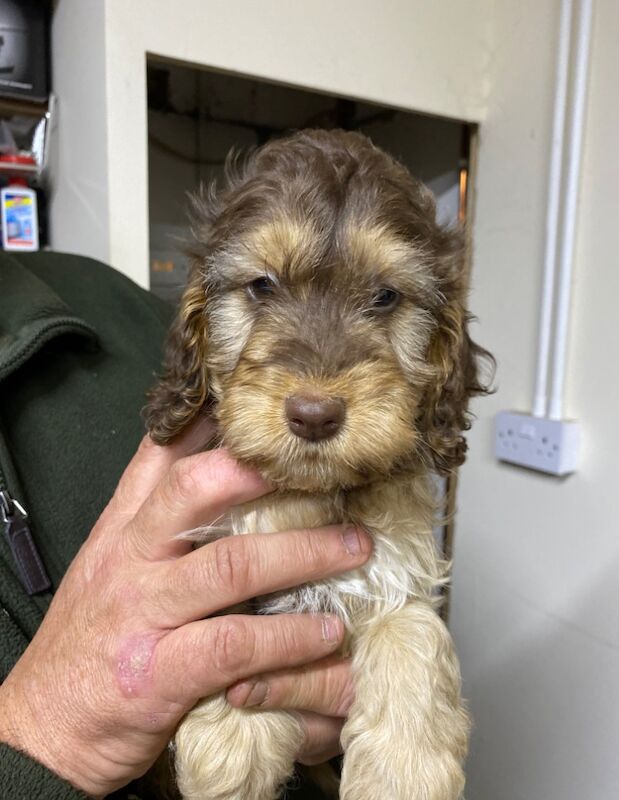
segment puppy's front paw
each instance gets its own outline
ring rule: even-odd
[[[190,712],[180,725],[175,738],[177,783],[184,800],[275,800],[281,788],[293,771],[294,759],[303,741],[303,733],[297,720],[287,712],[275,711],[259,712],[232,708],[221,695],[203,701]]]
[[[414,743],[401,734],[391,738],[389,743],[370,733],[365,736],[347,738],[340,793],[340,800],[368,800],[372,798],[388,800],[458,800],[464,788],[464,775],[459,761],[448,751],[441,753],[416,752]]]
[[[357,641],[354,661],[356,694],[341,739],[345,753],[340,800],[459,800],[464,787],[463,761],[466,754],[469,725],[468,715],[461,702],[459,670],[448,631],[430,605],[416,602],[383,617],[367,627]]]

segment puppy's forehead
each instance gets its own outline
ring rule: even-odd
[[[392,270],[414,266],[423,259],[423,253],[420,248],[400,237],[384,223],[371,222],[363,223],[349,221],[343,224],[338,236],[338,248],[343,258],[362,265],[367,265],[379,271]]]
[[[432,260],[426,247],[399,234],[385,222],[371,221],[360,223],[355,220],[343,223],[338,234],[338,249],[341,261],[346,265],[346,271],[359,280],[364,280],[370,284],[385,286],[396,290],[419,302],[430,305],[434,302],[436,293],[436,276],[431,267]]]
[[[311,277],[316,268],[327,256],[329,233],[317,225],[310,218],[302,219],[280,215],[260,224],[249,233],[247,239],[247,249],[252,258],[268,270],[293,280],[301,280]]]
[[[420,247],[398,235],[385,224],[372,221],[345,221],[339,224],[335,220],[330,230],[315,223],[311,218],[297,219],[282,215],[262,223],[249,233],[246,242],[248,252],[254,262],[286,279],[294,281],[311,280],[319,267],[322,273],[327,267],[339,265],[338,273],[343,269],[358,276],[417,284],[424,271],[426,255]]]

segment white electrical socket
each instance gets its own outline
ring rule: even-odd
[[[577,469],[580,445],[580,426],[578,422],[572,421],[553,420],[515,412],[501,411],[496,415],[495,446],[495,454],[498,459],[532,469],[559,476],[569,474]]]

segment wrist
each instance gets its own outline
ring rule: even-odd
[[[0,685],[0,742],[6,744],[37,762],[77,789],[93,797],[104,797],[110,790],[105,788],[105,783],[94,776],[89,768],[85,769],[88,759],[84,757],[82,748],[65,736],[66,725],[60,724],[58,719],[49,720],[39,711],[34,713],[26,699],[16,696],[8,679],[7,683]]]
[[[23,730],[25,726],[18,711],[20,706],[19,702],[15,699],[10,682],[10,675],[6,682],[0,686],[0,741],[11,746],[14,749],[27,752],[24,740]]]

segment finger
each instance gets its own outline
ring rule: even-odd
[[[371,540],[366,532],[350,526],[330,526],[319,529],[228,537],[200,548],[175,561],[158,565],[157,574],[144,576],[150,605],[156,611],[159,624],[171,627],[208,616],[252,598],[338,574],[358,567],[367,561],[372,549]]]
[[[345,719],[319,715],[308,712],[298,715],[305,733],[305,740],[297,759],[301,763],[308,766],[320,764],[342,753],[342,749],[340,741],[341,732]]]
[[[231,705],[238,707],[258,707],[266,709],[276,708],[306,710],[333,717],[344,717],[348,714],[354,695],[350,659],[344,659],[338,656],[333,656],[295,669],[281,671],[267,675],[261,675],[249,680],[238,683],[228,689],[227,698]]]
[[[192,546],[190,542],[177,538],[180,533],[214,521],[231,507],[251,501],[273,489],[256,471],[239,464],[223,448],[182,458],[174,462],[165,475],[138,511],[128,528],[128,536],[142,556],[154,560],[168,558],[190,551]]]
[[[330,615],[283,614],[271,616],[228,615],[192,623],[172,631],[159,642],[156,649],[154,673],[160,695],[190,707],[199,698],[208,696],[247,676],[287,667],[294,667],[333,653],[341,644],[344,632],[342,621]]]
[[[126,468],[121,478],[111,503],[114,507],[114,513],[122,512],[133,516],[156,486],[160,482],[176,460],[204,449],[212,439],[216,430],[215,424],[211,418],[201,415],[169,446],[160,446],[154,443],[148,435],[144,436],[136,453]]]

